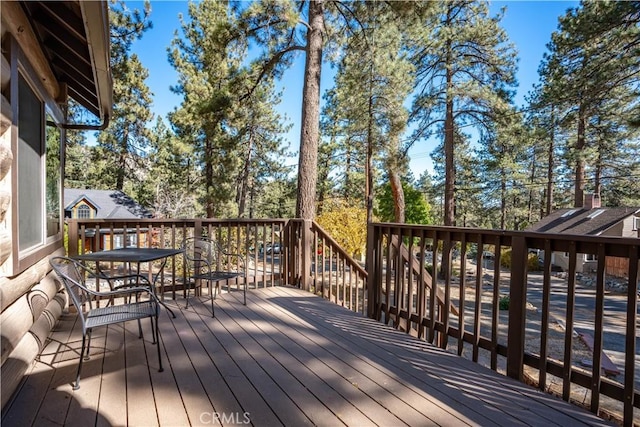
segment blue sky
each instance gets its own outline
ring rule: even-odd
[[[553,31],[557,29],[558,16],[564,15],[567,9],[576,5],[576,1],[496,1],[491,3],[492,15],[504,6],[508,7],[501,24],[518,50],[518,72],[517,76],[519,84],[516,97],[516,104],[520,106],[524,104],[524,97],[538,80],[537,71]],[[167,49],[180,25],[178,18],[179,14],[187,15],[187,1],[151,1],[152,11],[151,17],[154,27],[145,33],[142,39],[134,43],[133,50],[140,58],[143,65],[149,69],[149,77],[147,83],[154,95],[153,112],[165,118],[167,114],[180,104],[182,98],[170,92],[170,86],[177,81],[177,74],[169,64],[167,58]],[[277,109],[288,117],[293,124],[292,129],[284,136],[290,145],[290,150],[298,151],[299,142],[302,84],[304,57],[300,56],[298,62],[286,72],[280,86],[283,90],[283,100]],[[416,178],[426,169],[431,170],[430,154],[436,145],[433,141],[425,141],[414,146],[409,152],[411,159],[410,166]],[[322,76],[322,89],[332,86],[333,73],[326,67]],[[142,2],[126,2],[129,8],[142,8]],[[296,164],[298,159],[293,159],[288,163]]]

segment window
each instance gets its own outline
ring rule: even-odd
[[[634,217],[633,220],[633,231],[636,231],[640,229],[640,217]]]
[[[80,219],[89,219],[91,216],[91,209],[86,205],[82,205],[77,208],[77,218]]]
[[[18,184],[19,252],[44,244],[43,203],[43,157],[44,153],[43,140],[44,108],[43,102],[39,99],[24,78],[20,74],[18,93],[19,98],[18,169]]]
[[[584,260],[587,261],[597,261],[597,255],[595,254],[585,254],[584,256]]]
[[[138,239],[136,234],[115,234],[112,236],[113,240],[113,245],[112,249],[117,249],[125,247],[133,247],[137,246]],[[112,237],[107,235],[108,236],[104,236],[103,241],[104,247],[106,248],[110,246],[108,242]]]
[[[51,239],[61,236],[61,199],[61,168],[60,151],[61,131],[54,126],[45,127],[45,104],[21,73],[18,79],[18,154],[17,158],[18,186],[18,254],[24,254],[44,245]]]
[[[46,125],[46,207],[47,229],[47,237],[51,237],[57,235],[61,230],[61,211],[60,207],[61,197],[60,193],[61,185],[61,158],[60,154],[61,132],[56,126],[52,126]],[[47,115],[47,123],[53,123],[53,118]]]

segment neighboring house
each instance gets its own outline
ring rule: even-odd
[[[619,237],[640,237],[640,207],[621,207],[609,208],[601,206],[600,199],[597,194],[587,194],[585,198],[584,206],[580,208],[561,209],[554,212],[537,223],[529,227],[527,231],[545,232],[556,234],[566,234]],[[597,256],[593,254],[578,254],[576,272],[593,272],[597,266]],[[557,268],[568,270],[569,260],[569,253],[555,252],[551,254],[551,264]],[[615,263],[608,260],[607,267],[609,274],[616,274],[616,272],[610,271]],[[627,268],[623,266],[620,270],[626,272]],[[542,259],[545,254],[540,254]]]
[[[38,354],[42,351],[48,335],[66,305],[66,299],[52,273],[49,263],[50,256],[64,254],[62,201],[65,134],[67,129],[101,130],[107,126],[112,106],[112,85],[110,63],[108,5],[106,1],[3,1],[0,8],[2,52],[0,56],[1,105],[0,126],[0,251],[1,399],[3,408]],[[84,108],[82,123],[68,123],[67,112],[69,97]]]
[[[65,218],[84,219],[127,219],[152,218],[151,212],[139,204],[133,199],[121,191],[109,190],[77,189],[64,189],[64,208]],[[128,246],[147,246],[147,230],[125,229],[120,228],[103,236],[96,238],[94,230],[86,230],[84,246],[85,251],[112,249]]]

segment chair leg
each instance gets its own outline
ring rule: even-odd
[[[78,390],[80,387],[79,383],[83,361],[84,359],[85,347],[87,340],[87,333],[83,334],[82,345],[76,376],[75,384],[73,386],[73,390]]]
[[[156,338],[156,334],[154,328],[154,322],[152,317],[150,318],[151,322],[151,326],[152,336],[153,341],[152,344],[156,344],[157,343]]]
[[[161,353],[161,344],[159,340],[159,335],[158,314],[151,319],[153,324],[154,320],[155,317],[155,340],[157,348],[159,364],[159,372],[163,372],[162,360]]]
[[[184,296],[186,301],[185,308],[186,310],[188,307],[190,290],[190,286],[191,286],[189,281],[185,281],[184,286]]]
[[[91,345],[92,329],[89,329],[86,334],[88,336],[86,348],[86,355],[81,355],[81,357],[85,360],[89,360],[90,348]],[[85,336],[83,336],[83,352],[84,354],[85,345],[84,347],[85,340]]]
[[[141,324],[141,320],[139,318],[138,321],[139,335],[139,339],[142,339],[143,337],[143,333]]]
[[[213,291],[213,295],[211,294],[212,290],[211,286],[211,281],[209,281],[209,295],[211,298],[211,317],[216,317],[216,314],[214,306],[213,301],[216,297],[217,294],[215,290]],[[218,282],[216,282],[213,289],[217,289],[218,285]]]

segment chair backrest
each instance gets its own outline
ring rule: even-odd
[[[240,255],[227,253],[217,242],[207,238],[201,237],[187,238],[182,246],[186,267],[188,274],[204,274],[216,271],[238,272],[245,273],[245,263],[244,258]]]
[[[86,280],[89,277],[96,277],[96,274],[81,263],[70,258],[64,257],[55,257],[50,260],[50,263],[56,273],[61,280],[73,304],[76,308],[84,324],[85,318],[85,308],[92,309],[93,305],[92,291],[87,287]]]

